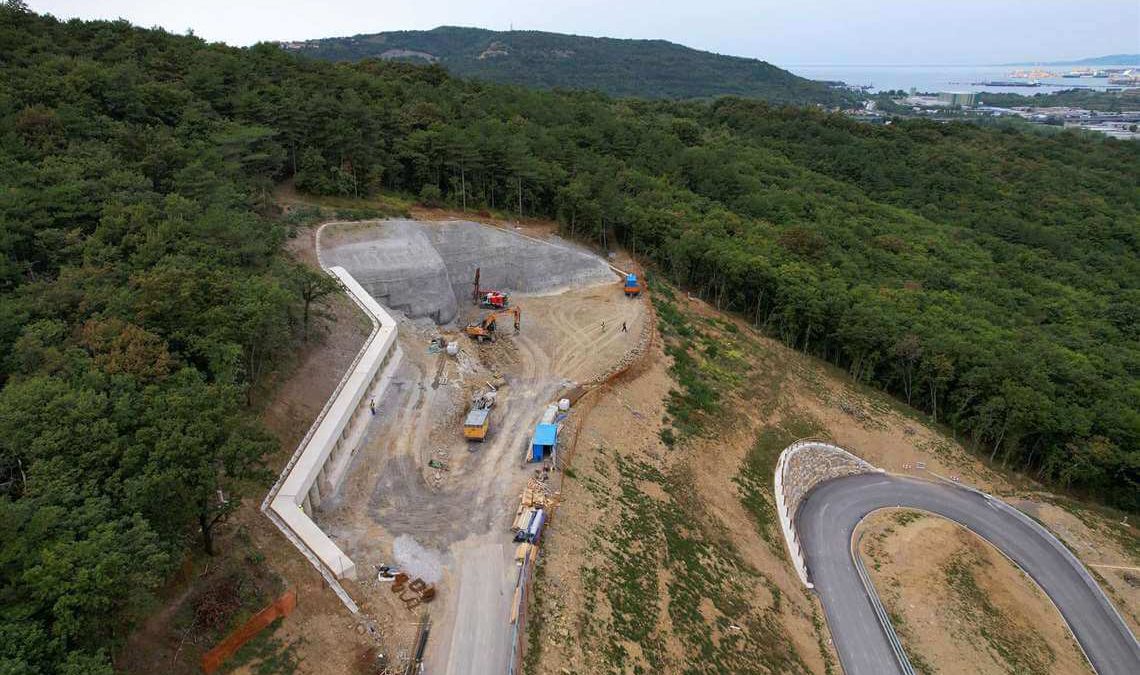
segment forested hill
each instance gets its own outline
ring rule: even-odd
[[[243,497],[259,499],[267,485],[260,458],[273,445],[257,422],[258,390],[306,338],[307,303],[330,290],[281,252],[288,231],[269,198],[275,183],[293,178],[301,191],[345,196],[390,191],[460,208],[509,208],[559,220],[569,237],[622,243],[656,272],[807,354],[826,360],[954,430],[981,455],[1033,477],[1134,511],[1140,509],[1140,144],[1065,131],[1047,136],[1011,128],[910,121],[874,127],[818,111],[726,97],[710,103],[613,99],[589,92],[549,92],[455,79],[437,66],[300,59],[270,44],[241,50],[118,22],[58,21],[0,4],[0,466],[0,673],[105,675],[127,632],[192,546],[208,548],[214,531]]]
[[[701,98],[730,95],[758,98],[779,103],[836,103],[851,95],[800,77],[761,60],[714,54],[665,41],[600,38],[532,31],[501,32],[475,28],[441,27],[428,31],[400,31],[282,44],[290,51],[329,60],[394,59],[426,64],[438,63],[454,75],[544,89],[561,88],[596,90],[612,95],[657,98]]]
[[[1019,66],[1117,66],[1140,65],[1140,54],[1113,54],[1097,57],[1091,57],[1073,60],[1042,62],[1021,62],[1002,65]]]

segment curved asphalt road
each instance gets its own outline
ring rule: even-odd
[[[795,519],[810,577],[823,603],[835,645],[845,672],[849,675],[877,675],[902,672],[857,573],[851,554],[851,537],[858,522],[875,509],[900,506],[928,511],[958,522],[993,544],[1021,567],[1053,600],[1099,675],[1135,675],[1140,673],[1140,645],[1087,571],[1068,550],[1033,520],[1001,501],[964,488],[883,474],[864,474],[826,481],[812,490],[798,509]]]

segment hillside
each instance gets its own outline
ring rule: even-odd
[[[1111,112],[1134,111],[1140,109],[1140,89],[1132,89],[1120,91],[1100,91],[1088,89],[1069,89],[1049,93],[1041,92],[1029,95],[1007,93],[989,92],[984,93],[984,104],[1001,107],[1017,107],[1021,106],[1034,107],[1068,106],[1100,111]]]
[[[729,95],[758,98],[781,103],[836,103],[851,95],[803,78],[759,60],[709,53],[662,40],[636,40],[588,37],[535,31],[502,32],[475,28],[441,27],[428,31],[402,31],[284,43],[287,50],[329,60],[352,61],[370,58],[440,64],[454,75],[543,89],[560,88],[599,90],[611,95],[657,98],[700,98]]]
[[[1036,65],[1041,66],[1119,66],[1140,65],[1140,54],[1111,54],[1106,56],[1091,57],[1074,60],[1067,60],[1044,62],[1021,62],[1001,65],[1022,66]]]
[[[0,6],[0,269],[0,672],[110,674],[112,658],[195,548],[210,561],[218,532],[238,530],[229,516],[265,493],[264,458],[278,447],[256,414],[274,380],[310,339],[305,317],[335,290],[284,254],[295,227],[272,204],[273,186],[291,181],[301,193],[361,201],[383,194],[459,209],[557,220],[566,238],[629,250],[654,274],[677,284],[686,303],[731,312],[755,339],[734,341],[744,328],[693,318],[659,301],[670,378],[638,420],[647,442],[628,447],[662,464],[744,429],[717,416],[736,397],[757,417],[758,388],[780,386],[780,377],[740,365],[744,355],[814,358],[905,409],[893,427],[906,436],[906,415],[947,428],[979,459],[1135,513],[1140,501],[1140,144],[1062,132],[1054,135],[915,120],[873,127],[832,114],[729,97],[712,102],[615,101],[586,92],[545,92],[453,78],[439,68],[387,62],[337,63],[297,57],[269,44],[240,49],[118,22],[63,21]],[[611,453],[601,465],[637,520],[614,520],[624,548],[607,552],[627,576],[603,576],[619,629],[654,659],[670,657],[642,618],[640,560],[673,545],[674,626],[686,636],[681,652],[700,656],[717,641],[725,673],[764,657],[771,672],[797,670],[795,654],[753,648],[786,644],[763,615],[736,606],[764,584],[716,536],[687,505],[688,478]],[[739,639],[713,637],[706,599],[750,621]],[[746,493],[766,490],[778,435],[739,484]],[[722,494],[740,464],[693,462]],[[769,605],[809,623],[810,610],[774,585]],[[779,422],[794,439],[815,430],[791,413]],[[835,436],[865,449],[895,447],[882,438]],[[266,598],[241,590],[237,609],[255,611]],[[810,633],[795,653],[826,655]],[[853,407],[806,410],[821,420]],[[770,517],[761,496],[752,500],[758,518]],[[676,451],[644,450],[654,438]],[[665,482],[677,499],[658,499]]]

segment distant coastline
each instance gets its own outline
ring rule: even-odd
[[[1070,60],[1038,61],[1025,61],[1002,63],[856,63],[814,63],[776,64],[782,68],[793,70],[797,68],[962,68],[999,68],[1045,66],[1052,67],[1079,66],[1128,67],[1140,67],[1140,54],[1115,54],[1111,55]]]
[[[1008,66],[1090,66],[1140,66],[1140,54],[1115,54],[1097,57],[1091,57],[1075,60],[1022,62],[999,64],[994,65]]]
[[[1076,88],[1102,91],[1117,87],[1111,83],[1107,72],[1101,77],[1084,76],[1079,78],[1067,77],[1065,72],[1048,73],[1041,76],[1026,77],[1026,73],[1014,73],[1021,67],[997,65],[833,65],[794,65],[782,66],[796,75],[817,81],[842,82],[850,87],[870,92],[878,92],[896,90],[909,91],[913,88],[920,92],[969,92],[1024,93],[1027,87],[1047,93]],[[1095,70],[1129,69],[1136,67],[1126,64],[1107,64]]]

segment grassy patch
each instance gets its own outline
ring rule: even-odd
[[[821,657],[824,663],[824,669],[825,675],[830,675],[839,672],[839,667],[833,654],[829,648],[823,620],[816,604],[810,596],[808,600],[812,605],[812,623]]]
[[[773,490],[775,466],[780,453],[794,440],[787,432],[775,427],[766,427],[761,432],[756,441],[746,455],[738,473],[734,479],[739,489],[741,502],[754,519],[759,534],[772,548],[778,554],[782,555],[782,541],[777,529]]]
[[[298,643],[286,643],[277,638],[275,634],[283,619],[279,618],[251,640],[241,647],[224,666],[223,672],[231,673],[241,669],[254,675],[291,675],[297,672],[299,661],[295,651]]]
[[[895,512],[893,516],[895,522],[901,526],[905,526],[911,523],[919,520],[925,517],[922,513],[915,511],[904,510]]]
[[[604,540],[605,562],[603,569],[582,573],[588,599],[595,594],[605,598],[611,610],[611,626],[601,628],[606,669],[612,672],[760,673],[808,671],[792,647],[780,621],[781,595],[775,584],[740,560],[727,533],[710,524],[684,470],[666,475],[650,465],[616,455],[618,498],[621,527],[607,529]],[[666,612],[674,638],[681,642],[684,663],[674,663],[666,649],[660,626]],[[772,605],[760,609],[753,605],[758,589],[766,588],[772,597]],[[667,499],[651,497],[640,487],[652,483],[661,487]],[[628,647],[631,642],[637,645],[635,658]],[[596,618],[593,606],[583,610]]]
[[[530,606],[527,611],[528,623],[527,628],[527,649],[523,664],[523,672],[529,674],[536,673],[541,659],[545,624],[544,593],[532,592],[529,596]],[[543,585],[545,577],[545,556],[540,556],[535,564],[533,589]]]
[[[290,205],[290,210],[320,208],[324,219],[335,218],[339,220],[363,220],[388,217],[407,217],[413,201],[403,197],[390,193],[380,194],[366,198],[358,198],[338,196],[298,195],[298,201]]]
[[[755,348],[755,343],[744,336],[734,324],[715,319],[691,320],[674,301],[675,296],[665,283],[655,287],[653,298],[666,353],[674,360],[669,372],[679,387],[670,391],[666,403],[666,421],[670,426],[663,430],[661,436],[666,445],[671,447],[687,438],[701,435],[723,411],[725,398],[742,388],[752,367],[746,355]]]
[[[830,436],[825,425],[809,414],[794,410],[785,413],[779,422],[779,426],[790,438],[788,444],[796,440],[807,438],[829,438]]]
[[[1000,609],[991,602],[988,594],[979,587],[975,575],[983,565],[982,561],[973,554],[961,553],[948,560],[942,569],[952,593],[955,609],[963,618],[963,625],[973,626],[986,642],[988,646],[1007,667],[1008,672],[1029,674],[1046,672],[1056,658],[1052,648],[1035,632],[1019,630]]]
[[[1140,560],[1140,537],[1135,536],[1135,530],[1130,526],[1122,523],[1126,517],[1124,513],[1107,507],[1081,502],[1061,495],[1048,495],[1045,500],[1075,516],[1088,528],[1106,536],[1116,542],[1131,560]]]
[[[775,467],[781,452],[798,438],[826,435],[826,430],[820,422],[806,413],[791,411],[785,413],[777,425],[764,427],[752,447],[748,451],[734,480],[738,487],[741,501],[754,520],[759,534],[775,553],[782,556],[784,552],[781,537],[776,527],[776,512],[773,492]]]
[[[327,197],[304,195],[302,201],[284,204],[281,220],[287,227],[290,237],[296,236],[298,229],[330,221],[364,221],[398,217],[408,217],[410,203],[397,197],[389,196],[381,196],[370,199],[358,199],[339,197]]]

